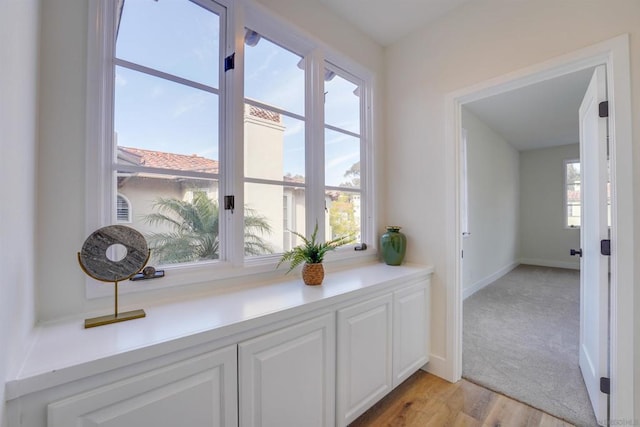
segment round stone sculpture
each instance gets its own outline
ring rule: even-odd
[[[128,279],[140,271],[146,264],[150,255],[147,243],[143,235],[133,228],[122,225],[110,225],[94,231],[85,241],[78,255],[79,263],[86,274],[99,281],[108,282],[116,282]],[[110,259],[108,252],[111,247],[122,245],[127,253],[119,260]]]

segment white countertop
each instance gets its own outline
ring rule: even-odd
[[[283,276],[283,280],[250,287],[221,291],[175,302],[138,307],[146,310],[145,318],[85,329],[82,320],[66,321],[35,327],[31,348],[17,376],[7,382],[6,396],[7,400],[132,363],[204,343],[236,333],[244,327],[257,327],[259,322],[269,323],[294,314],[301,309],[308,311],[345,300],[354,296],[349,294],[362,289],[393,285],[429,275],[432,271],[431,267],[410,265],[392,266],[377,263],[326,274],[321,286],[305,286],[298,275]]]

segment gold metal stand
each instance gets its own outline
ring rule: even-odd
[[[118,311],[118,282],[114,281],[115,289],[115,300],[114,315],[108,315],[87,319],[85,319],[84,328],[90,328],[120,322],[131,320],[139,318],[144,318],[146,315],[145,311],[141,309],[120,313]]]

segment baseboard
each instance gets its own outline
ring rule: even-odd
[[[444,379],[450,382],[454,382],[454,380],[451,376],[451,370],[448,361],[444,357],[432,354],[429,354],[429,362],[422,367],[421,369],[427,372]]]
[[[548,267],[562,268],[580,270],[580,264],[579,260],[574,262],[560,261],[539,259],[527,258],[523,258],[519,260],[520,264]]]
[[[492,274],[476,282],[463,290],[463,299],[466,299],[475,293],[488,285],[503,276],[508,273],[520,264],[523,261],[518,261],[520,262],[515,262],[504,267]]]

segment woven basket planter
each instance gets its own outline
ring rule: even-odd
[[[303,280],[306,285],[314,286],[319,285],[322,283],[324,276],[324,269],[322,263],[312,263],[314,264],[305,263],[302,269],[302,276]]]

